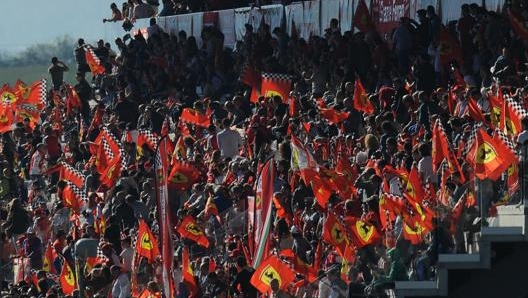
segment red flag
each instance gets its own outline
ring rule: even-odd
[[[0,103],[7,105],[15,104],[17,100],[17,95],[16,97],[15,93],[8,84],[4,84],[0,90]]]
[[[433,163],[433,170],[436,170],[438,165],[449,155],[448,150],[449,152],[449,146],[447,142],[448,139],[442,124],[438,118],[433,126],[432,135],[432,151],[431,155]]]
[[[338,111],[333,108],[319,108],[322,117],[326,119],[331,123],[336,125],[347,119],[349,115],[349,112],[342,112]]]
[[[82,104],[81,100],[76,91],[70,84],[65,83],[67,97],[66,95],[66,104],[67,114],[69,115],[73,115],[73,109],[77,109],[77,112],[80,112],[81,107],[82,109]]]
[[[292,81],[290,76],[284,74],[270,73],[262,73],[261,94],[267,97],[280,96],[283,102],[287,102],[291,88]]]
[[[501,143],[494,140],[480,127],[476,132],[475,140],[472,144],[466,158],[469,163],[472,164],[475,170],[475,175],[481,180],[488,178],[492,180],[497,180],[502,173],[506,171],[511,163],[514,162],[515,158],[509,151],[509,149]]]
[[[168,178],[168,182],[175,186],[177,188],[183,190],[189,189],[198,179],[200,175],[199,170],[192,164],[188,162],[184,162],[176,160],[173,165],[172,169]]]
[[[210,118],[206,115],[197,110],[189,108],[184,108],[180,116],[180,120],[187,123],[194,124],[194,125],[207,128],[210,124]]]
[[[137,144],[138,148],[143,146],[143,144],[147,144],[149,148],[153,151],[156,149],[159,139],[155,132],[150,131],[152,130],[143,129],[139,129],[138,131]]]
[[[65,180],[69,181],[75,185],[80,189],[84,189],[85,185],[85,178],[84,174],[79,171],[68,164],[62,161],[59,165],[60,169],[59,174],[59,179],[61,180]]]
[[[42,109],[46,104],[46,92],[47,92],[45,79],[42,79],[35,82],[28,86],[24,82],[17,80],[14,91],[17,98],[17,104],[28,104],[36,106],[38,109]]]
[[[412,245],[417,245],[424,241],[425,237],[428,233],[429,231],[418,222],[416,221],[414,226],[409,225],[408,223],[404,222],[403,227],[403,236],[406,240],[410,241]]]
[[[373,30],[374,29],[374,25],[371,18],[370,13],[366,4],[364,0],[360,0],[357,6],[353,19],[353,25],[363,32],[369,32]]]
[[[371,114],[374,113],[374,107],[370,101],[367,94],[365,89],[359,79],[357,79],[355,83],[354,96],[353,100],[354,102],[354,108],[359,111],[361,111],[367,114]]]
[[[331,211],[329,211],[325,220],[323,227],[323,231],[322,235],[324,240],[328,243],[336,247],[337,250],[340,255],[343,256],[345,255],[346,246],[348,245],[349,241],[344,225],[339,221],[335,214]]]
[[[293,269],[295,272],[304,276],[304,278],[310,282],[313,282],[317,280],[317,273],[318,267],[306,263],[298,256],[294,253],[292,249],[285,249],[279,252],[279,258],[287,261],[293,265]]]
[[[57,255],[54,251],[54,250],[50,242],[48,242],[44,256],[42,269],[47,272],[50,273],[55,274],[55,268],[53,264]]]
[[[62,290],[65,295],[71,295],[76,288],[77,288],[77,284],[75,276],[70,266],[66,260],[64,260],[63,263],[62,270],[59,279],[61,287]]]
[[[511,196],[519,187],[519,170],[518,165],[519,161],[516,152],[514,143],[500,130],[496,128],[493,138],[497,143],[502,143],[503,146],[508,149],[507,152],[510,156],[513,161],[509,167],[507,171],[508,176],[507,181],[508,192]]]
[[[344,219],[345,226],[351,230],[353,236],[352,241],[358,249],[359,249],[365,246],[378,243],[381,239],[381,234],[377,230],[374,225],[367,222],[354,217],[348,217]]]
[[[199,226],[194,218],[190,216],[186,216],[178,226],[177,231],[181,236],[181,237],[189,239],[204,247],[209,247],[209,240],[205,235],[201,227]]]
[[[331,195],[332,195],[332,191],[330,186],[318,175],[314,175],[316,176],[312,176],[311,183],[311,185],[313,192],[318,204],[323,208],[326,208],[326,204],[327,205]]]
[[[250,281],[253,286],[259,290],[262,294],[266,294],[270,289],[270,284],[273,279],[277,280],[279,284],[279,288],[285,290],[295,279],[295,273],[288,265],[284,263],[275,255],[271,255],[271,256],[263,261],[256,269],[252,276]]]
[[[34,129],[36,125],[40,123],[41,121],[40,115],[41,111],[38,108],[32,105],[26,104],[22,104],[24,105],[17,105],[15,109],[15,117],[17,122],[23,122],[26,118],[29,119],[31,128]]]
[[[485,122],[485,120],[484,116],[482,112],[478,106],[476,101],[472,98],[469,98],[467,101],[467,111],[470,117],[474,120],[478,122]]]
[[[104,107],[99,105],[98,105],[96,109],[94,114],[87,132],[87,135],[91,135],[90,134],[94,129],[99,127],[103,122],[103,116],[105,112]]]
[[[413,165],[411,169],[407,183],[403,185],[406,193],[412,198],[416,201],[417,201],[421,203],[422,201],[425,196],[425,194],[416,165]]]
[[[503,132],[508,136],[515,136],[519,134],[522,130],[521,120],[528,115],[528,114],[521,104],[517,103],[513,99],[509,97],[505,98],[504,98],[501,116],[500,119],[500,127]],[[498,94],[503,94],[500,90]]]
[[[168,193],[167,183],[168,171],[168,165],[167,138],[163,138],[160,142],[155,157],[155,180],[158,208],[158,222],[162,223],[159,230],[160,230],[159,235],[161,243],[161,254],[162,260],[161,279],[163,282],[163,292],[166,297],[173,297],[175,292],[174,285],[172,280],[173,258],[174,253],[172,232],[171,215]]]
[[[440,36],[439,42],[440,60],[441,65],[445,67],[445,66],[454,61],[456,61],[459,65],[463,65],[463,57],[462,52],[460,46],[458,42],[452,35],[449,29],[446,28],[441,31]]]
[[[403,198],[398,196],[387,193],[383,193],[380,197],[379,205],[379,209],[380,219],[383,229],[388,230],[392,230],[393,226],[392,225],[395,220],[397,215],[401,213],[404,207],[404,203]]]
[[[0,104],[0,133],[3,133],[12,131],[15,127],[15,123],[14,110],[12,105],[10,105]]]
[[[104,74],[105,72],[105,68],[101,65],[101,61],[100,60],[96,55],[91,48],[86,48],[85,51],[85,55],[86,61],[91,71],[94,75],[100,74]]]
[[[67,207],[71,209],[74,214],[79,214],[80,210],[84,203],[88,201],[88,198],[84,191],[76,186],[72,183],[67,181],[67,185],[62,191],[62,201],[65,207]]]
[[[121,174],[121,172],[122,164],[120,159],[116,159],[107,166],[101,175],[100,178],[101,183],[109,188],[114,187]]]
[[[200,293],[200,289],[196,280],[194,276],[194,273],[190,263],[190,262],[188,250],[184,245],[182,253],[182,271],[183,281],[187,288],[191,293],[188,297],[198,297],[199,293]]]
[[[274,188],[276,172],[274,159],[270,159],[265,162],[257,179],[255,188],[256,197],[253,210],[254,210],[254,219],[248,219],[253,221],[254,243],[253,267],[256,268],[260,263],[264,259],[269,255],[270,249],[270,232],[272,225],[272,212]]]
[[[136,244],[136,250],[138,255],[142,256],[146,258],[150,264],[154,264],[155,260],[160,254],[157,241],[155,237],[152,232],[142,218],[140,219],[139,224],[138,234]]]

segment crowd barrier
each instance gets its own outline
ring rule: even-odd
[[[358,4],[359,0],[318,0],[311,1],[296,2],[289,5],[271,5],[259,7],[249,7],[209,12],[201,12],[157,18],[158,23],[167,33],[176,34],[182,30],[186,32],[188,36],[195,36],[200,47],[202,41],[200,35],[204,24],[211,24],[211,20],[215,20],[215,24],[225,35],[225,47],[234,47],[236,41],[241,39],[245,32],[245,24],[250,23],[256,31],[262,19],[273,28],[281,26],[283,20],[289,34],[294,26],[300,37],[306,39],[313,35],[323,36],[325,29],[329,27],[330,20],[334,18],[339,20],[342,33],[353,29],[352,19]],[[379,30],[384,38],[389,39],[391,30],[396,26],[401,16],[416,18],[416,11],[425,8],[430,5],[434,6],[445,24],[460,17],[460,6],[464,4],[477,3],[484,6],[489,10],[499,11],[506,0],[461,0],[457,1],[449,0],[366,0],[367,5]],[[111,23],[104,23],[105,39],[111,41],[118,37],[122,37],[124,33],[121,22]],[[133,32],[141,31],[146,34],[146,29],[149,25],[149,19],[138,19],[134,25]]]

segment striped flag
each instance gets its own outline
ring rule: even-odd
[[[172,227],[170,213],[170,209],[167,185],[168,169],[167,146],[167,138],[163,138],[160,142],[157,149],[155,159],[156,190],[157,196],[159,217],[158,222],[163,223],[160,227],[160,233],[159,237],[161,242],[161,254],[163,262],[162,271],[162,277],[163,291],[166,297],[174,297],[174,289],[171,275],[173,263],[172,232]]]
[[[257,268],[262,260],[267,258],[269,254],[269,240],[272,218],[272,211],[275,174],[275,164],[273,159],[271,157],[264,165],[256,184],[256,194],[254,212],[254,246],[253,267]]]

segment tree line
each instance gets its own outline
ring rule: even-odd
[[[51,64],[51,58],[55,56],[67,63],[71,63],[73,60],[73,50],[75,46],[75,41],[70,35],[65,35],[57,38],[53,41],[48,43],[39,43],[32,45],[21,51],[16,53],[10,53],[0,52],[0,67],[25,66]]]

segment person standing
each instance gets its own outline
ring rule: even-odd
[[[243,145],[243,140],[240,134],[235,130],[230,128],[231,122],[230,118],[225,118],[222,122],[223,130],[218,133],[217,136],[218,147],[220,148],[221,154],[223,158],[232,158],[238,155],[240,147]]]
[[[63,84],[64,80],[64,72],[65,72],[69,71],[69,67],[63,62],[59,60],[58,59],[57,57],[53,57],[51,60],[52,65],[48,68],[48,72],[49,72],[52,80],[53,86],[54,91],[59,91],[62,84]]]
[[[86,123],[90,123],[89,119],[90,109],[89,102],[92,96],[92,89],[90,85],[85,78],[85,74],[79,71],[76,75],[76,79],[77,83],[74,88],[81,102],[81,114],[85,122]]]
[[[114,279],[112,284],[111,295],[112,298],[127,298],[131,297],[130,281],[127,274],[123,272],[119,266],[113,265],[110,269],[111,274]]]

